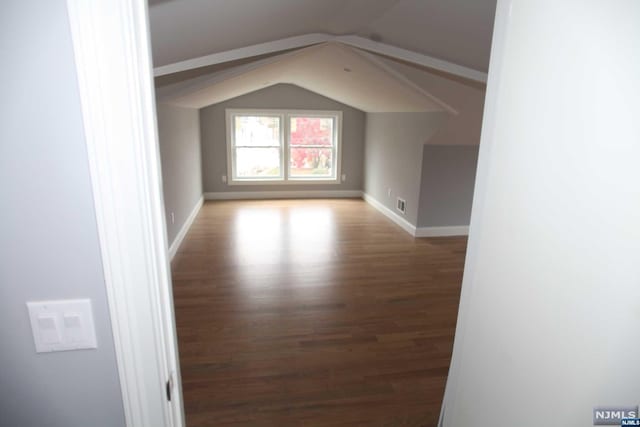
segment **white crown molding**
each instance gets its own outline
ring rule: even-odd
[[[334,37],[320,33],[313,33],[304,35],[296,36],[225,51],[199,57],[161,66],[154,68],[154,76],[156,77],[188,70],[241,59],[282,51],[291,49],[295,49],[329,41]]]
[[[210,74],[193,78],[160,88],[155,92],[159,103],[165,103],[186,108],[202,108],[208,105],[258,90],[276,84],[294,84],[307,90],[314,91],[313,89],[284,78],[281,71],[278,77],[270,77],[268,84],[263,85],[257,84],[243,86],[244,90],[239,93],[228,94],[223,98],[209,99],[206,103],[202,101],[202,94],[213,89],[215,85],[241,77],[263,67],[312,54],[322,48],[329,45],[343,51],[347,54],[357,56],[366,62],[368,66],[377,69],[388,77],[405,86],[411,91],[422,96],[431,103],[437,105],[439,109],[453,115],[458,115],[458,111],[450,105],[433,95],[400,72],[394,69],[381,60],[375,55],[361,49],[334,42],[328,42],[296,50]],[[347,102],[341,101],[355,108],[363,108],[352,105]]]
[[[314,48],[314,46],[266,58],[218,72],[197,77],[162,87],[156,91],[156,95],[158,102],[169,102],[174,105],[190,108],[189,105],[182,104],[179,100],[183,97],[206,89],[211,86],[233,78],[241,76],[260,67],[268,65],[309,50]],[[274,84],[277,82],[270,82]]]
[[[423,54],[383,43],[373,41],[363,37],[351,35],[343,36],[336,36],[320,33],[311,33],[253,45],[212,54],[157,67],[154,70],[154,76],[160,76],[221,63],[292,49],[296,49],[316,44],[328,42],[337,42],[381,55],[408,62],[468,79],[474,81],[486,83],[487,79],[487,73],[476,70]]]
[[[454,115],[460,114],[457,110],[445,102],[433,95],[411,80],[403,74],[387,65],[376,56],[361,49],[357,48],[353,50],[356,52],[375,66],[381,69],[396,79],[432,101],[442,107],[446,111]]]
[[[343,43],[358,48],[385,56],[419,65],[478,82],[486,83],[487,79],[487,73],[436,58],[420,53],[383,43],[373,41],[364,37],[349,35],[344,36],[338,36],[334,38],[334,41]]]
[[[179,231],[173,241],[169,247],[169,255],[170,259],[173,259],[192,225],[200,210],[203,205],[204,199],[202,195],[196,203],[191,212],[181,227]]]

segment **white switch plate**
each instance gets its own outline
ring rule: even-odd
[[[89,349],[97,348],[94,322],[91,303],[90,299],[77,299],[75,300],[63,300],[27,302],[27,306],[31,323],[37,353],[47,352]]]

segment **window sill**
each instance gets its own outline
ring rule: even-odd
[[[336,179],[315,179],[311,180],[305,179],[291,179],[291,178],[287,180],[279,179],[268,180],[270,179],[258,180],[231,180],[226,183],[230,186],[255,185],[318,185],[316,184],[332,185],[330,184],[336,185],[341,184],[340,180]]]

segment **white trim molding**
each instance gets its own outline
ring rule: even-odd
[[[369,204],[403,229],[412,236],[417,238],[426,237],[434,237],[459,236],[468,235],[469,226],[450,226],[428,227],[416,227],[403,217],[384,205],[372,196],[366,193],[363,193],[362,198]]]
[[[304,199],[327,198],[362,198],[362,192],[358,190],[330,190],[324,191],[320,190],[302,191],[249,191],[227,192],[208,192],[204,193],[204,200],[244,200],[277,199]]]
[[[364,192],[362,198],[369,204],[392,221],[402,228],[408,233],[414,237],[416,232],[416,227],[404,218],[396,213],[392,210],[384,205],[372,196]]]
[[[469,226],[460,225],[462,226],[446,226],[424,227],[420,227],[416,228],[415,237],[433,237],[456,236],[464,236],[468,235],[469,231]]]
[[[372,64],[376,66],[395,78],[415,91],[421,94],[440,106],[449,113],[457,116],[459,113],[456,109],[439,98],[433,95],[417,84],[400,72],[394,69],[385,63],[377,56],[369,52],[362,49],[356,49],[355,51]]]
[[[196,203],[191,212],[181,227],[179,231],[173,241],[169,247],[169,255],[170,259],[173,259],[192,225],[203,204],[204,200],[204,196],[201,196]]]
[[[160,103],[178,99],[189,94],[206,88],[216,84],[242,75],[248,72],[297,54],[301,51],[296,50],[276,55],[234,67],[212,74],[208,74],[163,86],[156,89],[156,101]],[[178,105],[180,103],[172,102]]]
[[[156,77],[221,63],[293,49],[297,49],[322,43],[335,42],[361,49],[384,56],[416,64],[474,81],[486,83],[487,79],[487,73],[473,69],[423,54],[383,43],[373,41],[364,37],[353,35],[336,36],[322,33],[312,33],[248,46],[203,56],[154,68],[154,73]]]
[[[248,46],[207,55],[157,67],[154,70],[154,76],[156,77],[221,63],[287,50],[305,47],[329,41],[334,37],[321,33],[312,33],[310,34],[300,35]]]
[[[422,66],[482,83],[486,83],[487,79],[487,73],[473,69],[427,55],[387,44],[371,40],[363,37],[352,35],[336,36],[333,41],[339,42],[348,45],[381,55]]]
[[[342,152],[342,130],[343,112],[338,110],[311,110],[289,109],[247,109],[229,108],[225,110],[226,134],[227,171],[231,172],[227,175],[227,185],[231,186],[242,185],[276,185],[341,184]],[[280,176],[263,178],[257,177],[243,179],[236,176],[235,164],[236,160],[235,118],[244,116],[263,116],[279,119],[279,138],[278,145],[273,145],[269,148],[279,148]],[[305,117],[329,119],[333,119],[333,144],[329,146],[316,146],[311,148],[322,148],[333,151],[333,176],[314,178],[313,175],[307,176],[291,177],[290,150],[295,147],[291,145],[291,137],[290,120],[297,117]]]
[[[67,0],[67,5],[79,87],[80,97],[105,283],[125,417],[126,426],[183,427],[184,421],[171,288],[161,181],[146,0]],[[166,398],[166,384],[173,377],[172,401]]]

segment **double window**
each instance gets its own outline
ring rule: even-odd
[[[295,183],[300,182],[339,183],[340,143],[342,113],[337,111],[328,111],[227,110],[227,141],[229,184],[252,183]]]

